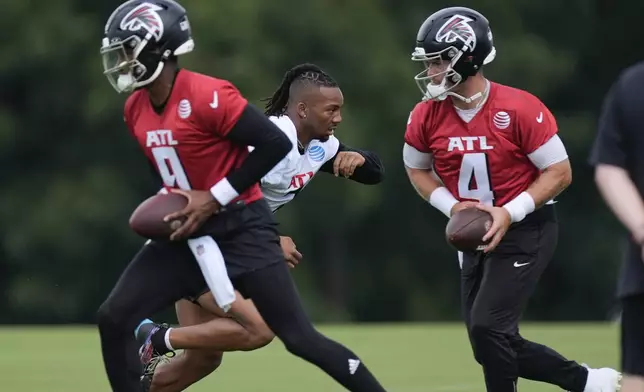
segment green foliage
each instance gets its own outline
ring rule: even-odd
[[[293,237],[305,259],[294,273],[311,314],[318,320],[434,320],[459,318],[457,255],[444,243],[445,218],[417,197],[406,178],[401,160],[402,138],[408,114],[421,96],[412,78],[420,69],[409,60],[418,26],[432,12],[446,4],[437,1],[345,0],[209,2],[186,0],[196,41],[196,52],[181,60],[184,66],[233,81],[254,104],[273,93],[287,69],[301,62],[316,62],[339,80],[347,101],[338,137],[349,145],[378,151],[387,167],[386,183],[367,187],[321,174],[294,203],[277,214],[285,233]],[[116,95],[102,75],[99,48],[103,24],[117,2],[84,2],[65,0],[40,4],[36,12],[26,2],[8,0],[0,21],[14,33],[0,44],[4,56],[0,60],[0,156],[4,164],[0,211],[3,230],[0,267],[0,284],[5,296],[0,302],[0,322],[93,322],[93,314],[142,240],[127,229],[127,218],[135,205],[154,191],[145,160],[122,123],[123,96]],[[542,99],[555,113],[574,165],[574,183],[560,198],[559,213],[562,222],[559,248],[526,317],[549,319],[602,319],[610,311],[614,277],[620,255],[617,241],[621,231],[598,197],[586,160],[602,95],[619,70],[636,60],[631,49],[638,33],[625,34],[622,17],[630,20],[636,13],[624,7],[605,10],[589,8],[586,2],[464,1],[488,14],[494,28],[498,57],[485,74],[501,83],[527,89]],[[607,49],[615,33],[623,38]]]

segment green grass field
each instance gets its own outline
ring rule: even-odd
[[[458,324],[401,324],[365,326],[325,326],[321,328],[323,332],[354,349],[378,377],[390,392],[451,392],[484,391],[480,368],[473,359],[463,328]],[[91,328],[45,328],[17,327],[0,329],[0,391],[23,392],[100,392],[109,390],[102,366],[97,331]],[[265,348],[254,352],[226,354],[221,368],[214,374],[189,390],[193,392],[254,392],[263,391],[296,392],[326,392],[343,390],[314,367],[288,354],[278,340]],[[618,327],[613,324],[525,324],[521,333],[527,338],[551,346],[567,357],[594,366],[618,366]],[[521,392],[558,391],[558,388],[528,381],[520,381]]]

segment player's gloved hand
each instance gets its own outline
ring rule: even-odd
[[[478,202],[470,201],[461,201],[463,202],[459,202],[452,207],[450,212],[450,216],[452,216],[456,213],[460,211],[468,208],[472,208],[476,207],[479,203]]]
[[[356,152],[350,151],[342,151],[337,154],[333,164],[334,174],[336,176],[341,175],[348,179],[354,172],[357,167],[361,167],[365,162],[365,158],[360,154]]]
[[[296,246],[294,242],[291,237],[284,236],[280,236],[280,244],[284,254],[285,260],[289,267],[290,268],[294,268],[300,262],[302,258],[302,254],[296,250]]]
[[[180,194],[188,198],[188,204],[183,210],[167,215],[163,220],[169,222],[175,220],[184,221],[181,225],[173,231],[170,237],[172,241],[185,239],[195,232],[208,218],[219,211],[221,207],[210,191],[170,189],[172,192]]]
[[[493,251],[500,242],[507,231],[511,223],[511,217],[508,211],[502,207],[497,207],[480,204],[477,204],[476,208],[483,211],[490,213],[493,219],[493,222],[490,228],[483,238],[483,242],[490,240],[487,246],[482,250],[486,253]]]

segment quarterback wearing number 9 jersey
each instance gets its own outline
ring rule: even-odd
[[[463,208],[477,208],[490,212],[494,222],[483,240],[491,240],[481,252],[458,254],[461,265],[461,292],[464,317],[475,358],[482,365],[488,392],[514,392],[519,377],[555,384],[567,391],[615,391],[619,376],[613,369],[588,369],[564,358],[552,349],[523,339],[518,332],[518,322],[526,304],[555,250],[558,228],[552,200],[571,183],[571,169],[565,148],[557,133],[556,121],[546,106],[530,93],[488,81],[480,71],[483,66],[492,62],[496,55],[491,31],[487,19],[479,13],[468,8],[454,7],[441,10],[430,16],[419,29],[412,59],[423,63],[422,71],[415,78],[423,94],[423,99],[410,114],[404,139],[403,158],[410,181],[421,196],[448,217]]]
[[[164,182],[165,187],[188,196],[188,206],[164,219],[185,218],[168,240],[150,241],[135,255],[98,311],[98,322],[103,358],[112,392],[139,392],[141,368],[132,331],[142,319],[151,316],[185,297],[201,294],[207,286],[213,292],[217,305],[234,317],[241,301],[235,301],[234,287],[246,298],[250,298],[268,326],[293,354],[317,366],[350,391],[359,392],[385,391],[355,354],[345,347],[317,332],[306,314],[285,262],[272,212],[259,189],[259,181],[293,149],[293,142],[259,110],[248,102],[230,82],[179,68],[177,57],[193,51],[194,43],[186,10],[174,0],[129,0],[118,6],[107,20],[101,47],[105,75],[116,90],[130,94],[125,105],[125,120],[130,131]],[[356,362],[354,372],[347,371],[346,364]],[[151,357],[143,351],[142,359]]]

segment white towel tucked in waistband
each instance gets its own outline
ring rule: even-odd
[[[228,312],[236,297],[233,286],[229,278],[223,256],[219,247],[212,237],[208,236],[201,237],[188,240],[188,244],[200,267],[205,280],[215,299],[218,305],[224,312]]]

